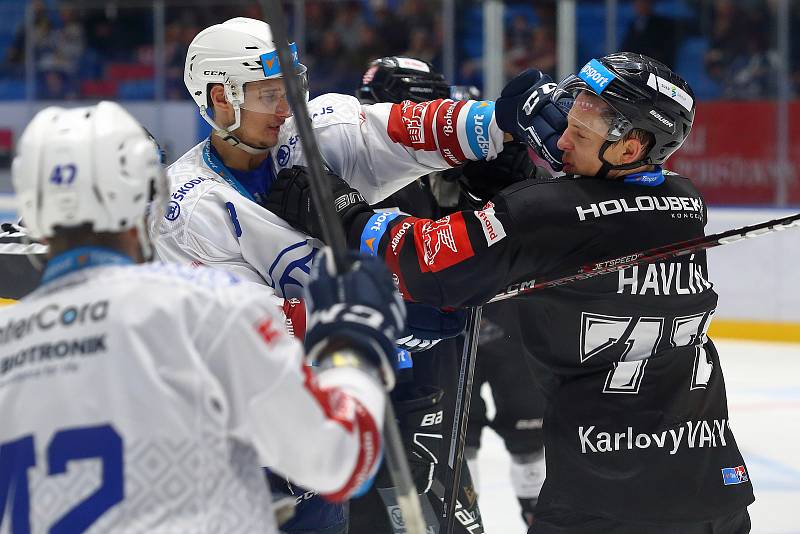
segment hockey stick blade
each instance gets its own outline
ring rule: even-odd
[[[576,273],[563,275],[542,277],[512,284],[488,302],[495,302],[527,294],[536,291],[554,287],[618,271],[630,267],[681,256],[724,245],[800,226],[800,214],[795,214],[786,217],[729,230],[719,233],[680,242],[673,243],[637,252],[624,256],[587,264],[578,268]]]
[[[301,144],[310,170],[311,194],[320,221],[325,243],[331,247],[338,273],[342,271],[346,265],[347,246],[343,227],[335,211],[330,189],[324,185],[325,171],[322,156],[315,138],[303,91],[296,76],[284,76],[288,99],[297,126]],[[418,494],[413,481],[390,398],[385,395],[384,448],[389,474],[396,489],[398,503],[408,534],[426,534],[426,529]],[[287,31],[287,26],[280,0],[260,0],[262,11],[272,29],[280,66],[293,64]]]

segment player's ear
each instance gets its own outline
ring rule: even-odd
[[[643,144],[639,139],[634,137],[622,141],[622,149],[620,157],[621,159],[621,164],[626,164],[638,161],[641,159],[645,148]]]
[[[210,103],[215,112],[226,111],[232,111],[233,109],[231,104],[226,99],[224,88],[222,84],[212,84],[209,93],[209,97]]]

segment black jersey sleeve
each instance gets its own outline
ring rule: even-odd
[[[706,218],[704,203],[689,181],[677,176],[672,176],[661,186],[656,188],[588,178],[566,178],[547,181],[524,180],[503,190],[479,211],[460,211],[436,220],[389,212],[363,213],[348,230],[349,245],[365,253],[382,257],[394,275],[396,284],[406,299],[443,307],[483,304],[511,284],[544,276],[567,274],[588,263],[610,259],[701,235]]]
[[[362,216],[351,228],[349,234],[350,246],[359,248],[362,252],[384,258],[400,291],[407,300],[422,302],[441,307],[449,306],[458,307],[482,303],[490,299],[505,282],[515,257],[519,257],[519,248],[506,213],[499,211],[494,203],[489,202],[482,211],[460,211],[436,220],[415,217],[389,212],[379,212]]]

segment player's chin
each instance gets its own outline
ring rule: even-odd
[[[262,134],[259,139],[259,146],[266,148],[272,148],[277,144],[280,131],[280,128],[266,128]]]

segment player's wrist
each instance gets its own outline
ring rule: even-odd
[[[359,250],[361,246],[361,240],[364,228],[365,228],[374,212],[371,209],[366,211],[358,213],[343,224],[347,238],[348,247],[352,250]],[[375,249],[377,252],[378,243],[374,243]]]
[[[385,376],[386,359],[384,355],[384,347],[372,340],[352,336],[346,334],[333,336],[317,343],[308,353],[308,360],[322,372],[332,369],[347,368],[356,369],[382,385],[387,387],[394,382],[394,376],[389,377]]]

